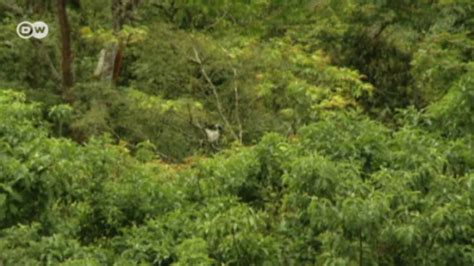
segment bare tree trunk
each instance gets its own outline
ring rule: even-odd
[[[111,81],[112,79],[113,74],[114,70],[114,61],[116,56],[117,50],[117,45],[114,43],[110,43],[100,51],[99,60],[97,64],[96,68],[94,72],[94,77],[98,78],[102,80]]]
[[[114,19],[113,26],[116,37],[122,29],[123,25],[128,21],[132,20],[133,16],[133,12],[135,8],[140,4],[140,0],[112,0],[112,12]],[[113,64],[114,64],[112,78],[112,82],[115,86],[119,79],[122,67],[123,59],[128,40],[123,39],[119,38],[118,41],[115,57]]]
[[[124,21],[123,10],[124,9],[122,0],[112,0],[112,4],[111,9],[112,12],[113,26],[114,33],[118,33],[121,29]]]
[[[62,80],[62,95],[65,100],[71,104],[74,100],[73,88],[74,82],[74,77],[72,67],[72,63],[73,59],[71,47],[71,31],[70,26],[68,20],[66,8],[66,0],[57,0],[58,8],[58,13],[62,50],[62,60],[61,64]]]
[[[112,85],[116,85],[120,75],[121,68],[123,57],[123,52],[125,45],[124,41],[119,37],[119,32],[121,31],[126,19],[125,12],[125,5],[124,0],[112,0],[113,29],[114,35],[117,36],[117,43],[115,44],[114,55],[111,62],[112,64],[111,77]]]
[[[114,65],[113,70],[112,81],[113,85],[116,85],[119,79],[123,61],[123,58],[127,41],[119,39],[119,41],[116,54],[115,55]]]
[[[94,76],[103,80],[110,81],[115,85],[119,79],[122,66],[125,49],[128,41],[118,37],[121,30],[126,21],[132,19],[132,15],[133,11],[140,1],[138,0],[112,0],[111,7],[112,19],[113,17],[112,26],[114,34],[117,38],[117,42],[102,49],[100,54],[98,63],[95,71]]]

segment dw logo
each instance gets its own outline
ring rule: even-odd
[[[20,22],[17,26],[16,30],[19,37],[24,39],[28,39],[32,37],[36,38],[37,39],[41,39],[45,38],[48,34],[49,30],[47,24],[41,21],[36,21],[38,22],[31,23],[27,21]]]

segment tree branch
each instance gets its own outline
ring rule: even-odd
[[[198,65],[199,63],[201,73],[210,87],[214,96],[219,114],[226,127],[230,130],[231,134],[235,140],[240,142],[240,140],[238,136],[232,127],[228,120],[224,114],[222,105],[215,85],[209,77],[202,63],[202,61],[199,56],[199,54],[195,47],[193,47],[194,54],[195,56],[194,60]]]
[[[236,118],[238,126],[239,131],[238,134],[239,139],[239,143],[242,144],[243,135],[243,131],[242,126],[240,119],[239,104],[239,96],[237,84],[236,79],[237,81],[237,72],[235,68],[233,68],[234,79],[233,84],[234,82],[234,86],[235,104]]]
[[[385,30],[386,28],[392,24],[392,21],[387,21],[383,22],[377,31],[372,37],[373,40],[377,40]]]

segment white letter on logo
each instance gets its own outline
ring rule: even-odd
[[[42,39],[46,37],[48,35],[49,31],[47,24],[41,21],[36,21],[38,22],[33,23],[33,28],[34,32],[33,37],[38,39]]]

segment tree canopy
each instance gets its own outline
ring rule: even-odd
[[[474,60],[474,2],[467,0],[387,1],[382,0],[232,1],[128,0],[42,0],[0,0],[0,265],[474,265]],[[15,31],[20,21],[44,21],[49,27],[49,35],[43,39],[21,39]]]

